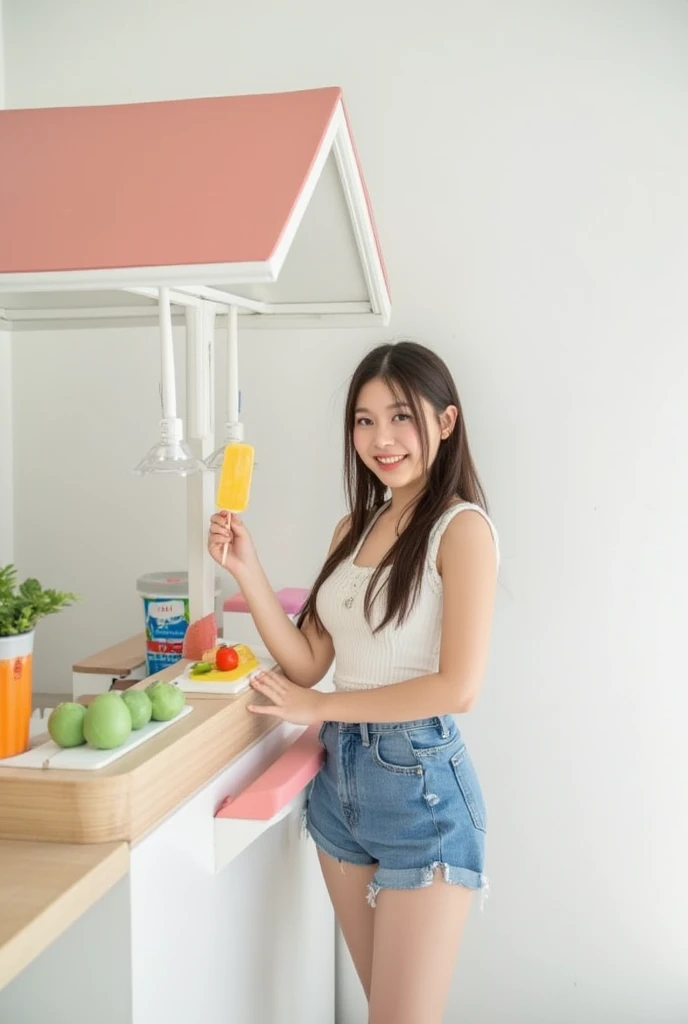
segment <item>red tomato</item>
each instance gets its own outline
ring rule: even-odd
[[[216,659],[216,663],[218,671],[231,671],[237,668],[239,662],[239,658],[236,649],[230,646],[226,646],[220,648],[217,652]]]

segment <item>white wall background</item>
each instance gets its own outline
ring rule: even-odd
[[[488,864],[494,895],[470,921],[448,1018],[474,1024],[677,1024],[688,1019],[688,851],[684,725],[688,714],[684,633],[688,609],[684,572],[688,551],[685,438],[688,427],[685,281],[688,257],[688,5],[680,1],[439,0],[421,5],[379,0],[261,2],[134,3],[130,0],[5,0],[6,100],[8,106],[114,102],[342,84],[379,223],[394,292],[392,335],[408,333],[436,347],[456,373],[477,458],[502,537],[504,560],[491,666],[479,709],[464,723],[492,813]],[[113,331],[14,335],[15,531],[19,570],[85,594],[84,605],[40,626],[40,688],[68,685],[70,661],[140,628],[134,581],[137,573],[184,564],[184,485],[133,480],[126,474],[154,437],[157,417],[157,340],[152,332]],[[338,464],[342,386],[372,333],[246,334],[242,354],[247,427],[260,461],[249,519],[274,585],[309,582],[341,508]],[[340,1024],[366,1020],[354,981],[345,973],[340,990]]]

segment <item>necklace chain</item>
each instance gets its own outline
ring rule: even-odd
[[[360,585],[362,577],[361,577],[355,581],[353,585],[353,589],[345,599],[343,602],[343,607],[347,609],[351,609],[355,601]]]
[[[353,583],[349,593],[343,601],[343,607],[348,610],[352,608],[354,604],[363,579],[362,573],[357,580]],[[371,528],[375,524],[371,523],[362,539],[359,543],[352,557],[352,559],[358,556],[362,547],[369,535]],[[400,535],[400,524],[406,510],[404,510],[395,525],[394,530],[397,539]],[[389,507],[383,511],[381,510],[382,515],[389,511]],[[375,521],[382,517],[378,514]],[[355,567],[359,569],[364,567]]]

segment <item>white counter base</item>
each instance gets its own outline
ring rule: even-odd
[[[214,812],[226,796],[237,793],[277,756],[294,735],[291,726],[279,726],[227,768],[131,849],[131,875],[106,895],[0,993],[0,1024],[109,1024],[188,1024],[195,1019],[207,1024],[330,1024],[334,1023],[334,919],[312,841],[301,836],[300,813],[295,807],[216,874]]]

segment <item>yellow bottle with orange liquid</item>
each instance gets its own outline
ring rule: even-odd
[[[0,566],[0,759],[23,753],[29,748],[30,725],[32,710],[32,659],[36,624],[44,617],[55,613],[77,600],[77,595],[48,588],[44,590],[36,578],[28,578],[18,585],[14,565]]]
[[[0,638],[0,759],[22,753],[28,749],[30,724],[32,709],[32,663],[34,631]]]

